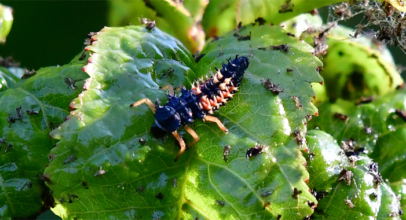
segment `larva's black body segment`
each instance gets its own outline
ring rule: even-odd
[[[171,132],[179,142],[181,146],[181,150],[177,158],[182,154],[186,147],[185,144],[177,132],[180,126],[185,126],[185,130],[194,137],[196,143],[198,136],[188,125],[192,123],[196,119],[202,119],[217,123],[220,128],[226,132],[228,131],[217,118],[208,115],[213,113],[213,111],[217,109],[228,101],[238,89],[245,71],[249,65],[249,61],[247,57],[238,57],[238,55],[233,59],[230,58],[226,64],[223,64],[221,69],[216,72],[213,76],[205,80],[201,80],[192,84],[192,90],[187,90],[186,88],[182,88],[180,96],[168,95],[168,102],[163,106],[156,104],[155,108],[148,99],[141,100],[130,106],[135,107],[143,103],[148,104],[155,114],[155,122],[151,130],[155,137],[160,138],[167,132]]]

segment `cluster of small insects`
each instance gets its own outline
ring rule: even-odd
[[[186,132],[190,134],[194,140],[190,145],[195,144],[199,139],[197,134],[189,125],[196,119],[202,119],[206,121],[214,122],[218,125],[220,129],[227,133],[227,129],[218,118],[209,115],[216,110],[227,103],[238,89],[245,71],[249,65],[249,61],[247,57],[237,55],[234,59],[227,59],[228,63],[223,65],[220,70],[216,68],[216,73],[205,80],[201,80],[192,84],[192,88],[189,90],[183,87],[179,96],[168,94],[168,102],[162,106],[158,100],[154,105],[148,98],[144,98],[130,105],[130,107],[136,107],[144,103],[148,105],[155,115],[155,122],[151,129],[152,134],[158,138],[163,138],[169,131],[174,136],[180,145],[180,151],[176,157],[175,161],[181,156],[186,149],[186,145],[184,141],[177,131],[182,125]]]
[[[338,5],[334,5],[330,6],[329,21],[346,20],[360,14],[363,14],[365,18],[356,26],[354,35],[350,36],[356,38],[361,33],[365,33],[373,39],[384,44],[389,44],[397,46],[406,54],[406,32],[404,29],[406,22],[405,13],[397,10],[392,4],[397,4],[404,6],[405,4],[403,0],[398,0],[395,2],[383,1],[383,2],[364,0],[359,1],[344,2]]]

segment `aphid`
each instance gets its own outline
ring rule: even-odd
[[[156,24],[154,20],[150,20],[146,18],[142,18],[141,21],[141,23],[145,25],[146,29],[151,30],[156,26]]]
[[[358,161],[358,157],[354,155],[352,155],[347,158],[349,159],[351,166],[353,166],[354,168],[356,161]]]
[[[265,52],[266,48],[265,46],[260,46],[259,45],[258,50],[264,50]]]
[[[197,53],[193,55],[194,59],[195,59],[196,63],[200,61],[199,60],[205,56],[207,54],[202,54],[198,52]]]
[[[312,152],[312,154],[311,152],[308,156],[308,160],[313,160],[315,155],[316,154]]]
[[[351,171],[349,171],[345,169],[343,169],[340,173],[340,179],[339,177],[338,181],[343,181],[341,180],[347,181],[347,185],[351,185],[351,179],[353,176],[353,172]]]
[[[348,116],[340,113],[335,112],[337,113],[334,113],[334,118],[336,118],[340,120],[345,122],[346,123],[348,122],[349,118]]]
[[[223,152],[223,158],[226,163],[227,161],[227,156],[228,156],[231,149],[231,146],[229,145],[225,145]]]
[[[144,103],[148,105],[155,115],[155,122],[151,128],[151,133],[157,137],[162,137],[170,131],[180,145],[180,150],[175,159],[175,161],[181,156],[186,149],[186,144],[178,132],[178,130],[182,125],[186,132],[190,134],[194,139],[190,146],[196,143],[200,139],[197,134],[189,125],[196,119],[203,119],[204,121],[215,122],[222,131],[226,133],[229,131],[218,118],[210,115],[221,106],[231,99],[241,83],[244,72],[249,67],[249,61],[247,57],[238,57],[238,55],[233,59],[228,59],[228,63],[223,65],[222,69],[217,71],[213,76],[203,81],[193,83],[190,91],[183,87],[180,96],[168,94],[168,102],[163,106],[158,103],[155,106],[148,98],[144,98],[130,105],[130,107],[136,107]]]
[[[266,197],[273,194],[273,191],[269,191],[267,192],[261,193],[261,197]]]
[[[377,194],[373,192],[373,194],[372,192],[369,196],[372,201],[372,199],[375,200],[378,198],[378,194]]]
[[[305,143],[305,140],[301,131],[299,130],[295,130],[293,133],[293,135],[295,138],[296,143],[301,146],[302,145]]]
[[[71,194],[67,194],[69,200],[69,204],[70,203],[74,202],[71,200],[75,199],[80,198],[76,195]]]
[[[80,61],[85,59],[86,55],[86,51],[85,49],[79,58]]]
[[[218,200],[215,201],[221,206],[224,207],[225,203],[225,202]]]
[[[264,203],[264,209],[263,207],[264,211],[266,208],[270,206],[270,202],[268,201]]]
[[[219,47],[219,53],[218,57],[220,57],[224,54],[223,53],[222,49],[220,45],[218,45]]]
[[[317,9],[313,9],[313,10],[309,12],[310,14],[314,16],[314,15],[318,15],[319,13]]]
[[[347,2],[343,2],[341,5],[337,6],[334,7],[334,14],[336,14],[340,19],[340,20],[344,19],[345,16],[351,17],[352,14],[351,9],[348,4]]]
[[[297,189],[298,188],[294,188],[294,192],[292,196],[294,199],[298,199],[298,195],[302,193],[302,191]]]
[[[145,190],[145,187],[141,186],[136,190],[136,193],[139,193]]]
[[[291,37],[295,37],[295,35],[289,32],[286,34]]]
[[[318,201],[324,198],[328,193],[329,192],[320,192],[316,191],[315,187],[311,192],[311,193]]]
[[[21,106],[17,108],[16,109],[18,120],[22,120],[22,118],[23,118],[21,109],[22,107]]]
[[[249,32],[249,34],[250,35],[242,36],[237,33],[234,34],[234,35],[237,39],[239,41],[244,41],[252,39],[251,38],[251,32]]]
[[[147,141],[143,138],[141,138],[140,137],[139,142],[141,145],[145,145]]]
[[[295,102],[296,107],[300,109],[302,109],[303,106],[302,105],[300,102],[299,98],[295,96],[292,97],[292,98]]]
[[[356,33],[355,31],[354,35],[349,34],[349,36],[354,37],[352,38],[357,38],[358,36],[362,31],[362,29],[365,27],[361,24],[358,24],[357,26]]]
[[[400,110],[401,109],[396,109],[395,113],[406,122],[406,111]]]
[[[5,151],[5,153],[6,153],[11,150],[13,146],[10,144],[9,143]]]
[[[363,128],[365,129],[364,130],[367,135],[370,135],[372,132],[372,128],[367,126]]]
[[[315,204],[316,203],[309,200],[308,202],[307,202],[309,207],[313,209],[317,207],[317,205]]]
[[[103,175],[107,172],[105,170],[101,169],[95,173],[94,175],[95,177],[98,176]]]
[[[161,79],[168,76],[173,76],[174,70],[173,68],[170,68],[160,77]]]
[[[12,124],[10,123],[15,123],[16,119],[17,120],[19,119],[12,117],[14,116],[8,116],[7,120],[8,122],[8,123]]]
[[[263,85],[264,85],[266,89],[270,90],[273,94],[278,95],[279,93],[284,91],[283,89],[278,86],[280,85],[277,85],[271,82],[270,79],[265,79],[267,80],[261,80]]]
[[[247,150],[246,157],[248,159],[252,158],[253,157],[257,156],[257,155],[262,153],[264,147],[263,146],[258,144],[257,142],[255,145],[255,146]]]
[[[4,58],[0,56],[0,66],[7,68],[13,67],[17,67],[20,66],[20,63],[13,60],[13,58],[11,56]]]
[[[351,138],[346,141],[342,141],[341,143],[341,147],[344,151],[344,152],[347,157],[354,156],[358,157],[360,153],[364,151],[364,148],[356,148],[356,142]]]
[[[361,97],[360,100],[357,101],[356,105],[366,104],[371,102],[375,100],[375,96],[371,96],[369,97]]]
[[[39,110],[35,110],[31,109],[30,110],[26,110],[26,113],[30,115],[34,115],[32,114],[38,115],[39,114]]]
[[[279,11],[279,13],[282,13],[293,12],[294,3],[293,5],[291,2],[291,0],[286,0],[286,1],[281,7]]]
[[[64,164],[66,164],[72,162],[76,160],[76,156],[74,155],[69,156],[65,161],[64,159]]]
[[[398,213],[399,215],[403,215],[404,214],[402,209],[400,207]]]
[[[281,215],[279,214],[276,219],[276,220],[280,220],[281,219]]]
[[[36,71],[34,70],[28,71],[30,70],[25,69],[23,76],[22,75],[21,79],[26,79],[34,75],[35,75]]]
[[[381,174],[378,171],[379,167],[378,169],[378,164],[376,163],[371,163],[369,166],[369,172],[374,178],[375,189],[380,183],[384,182],[383,181]]]
[[[174,177],[173,182],[174,188],[177,188],[177,179],[175,178]]]
[[[294,70],[290,68],[287,68],[286,71],[288,72],[292,72]]]
[[[254,21],[259,23],[259,26],[261,26],[266,23],[266,19],[265,21],[262,17],[259,17]]]
[[[272,50],[277,50],[284,51],[285,53],[289,52],[290,46],[289,46],[286,44],[283,44],[275,46],[271,45],[270,48]]]
[[[344,199],[345,203],[346,204],[347,204],[350,209],[354,208],[355,206],[352,202],[352,201],[348,199],[348,196],[347,199]]]
[[[158,193],[156,196],[156,198],[162,200],[164,197],[162,193]]]
[[[91,32],[89,33],[88,33],[84,43],[85,46],[91,45],[95,40],[91,38],[97,34],[97,32]]]
[[[78,89],[77,88],[74,84],[75,84],[76,80],[72,80],[74,79],[67,77],[63,80],[74,90],[74,89]]]

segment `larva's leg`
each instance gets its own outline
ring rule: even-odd
[[[172,132],[173,135],[177,140],[180,145],[180,150],[178,154],[175,159],[175,163],[178,159],[183,153],[186,149],[186,145],[184,141],[177,131],[173,131],[175,132]]]
[[[198,142],[200,138],[199,137],[195,131],[193,129],[186,125],[185,127],[184,127],[187,132],[193,137],[193,141],[190,145],[189,143],[189,146],[192,146]]]
[[[147,98],[144,98],[130,105],[130,107],[136,107],[144,103],[146,103],[150,108],[153,112],[155,115],[156,109],[153,103]]]
[[[222,123],[219,119],[213,116],[206,116],[202,119],[206,121],[215,122],[218,126],[219,128],[226,133],[228,133],[228,130]]]

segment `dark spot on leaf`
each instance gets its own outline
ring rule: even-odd
[[[286,34],[291,37],[295,37],[295,35],[289,32]]]
[[[145,190],[145,187],[141,186],[136,190],[136,193],[139,193]]]
[[[156,198],[162,200],[164,197],[162,193],[158,193],[156,196]]]
[[[276,219],[279,220],[281,219],[281,215],[278,215]]]
[[[307,202],[309,207],[313,209],[317,207],[315,203],[316,202],[313,202],[309,200],[308,202]]]
[[[16,67],[20,66],[20,63],[13,60],[14,59],[10,56],[6,58],[4,58],[0,56],[0,66],[5,67],[5,68]]]
[[[168,77],[172,77],[174,72],[174,69],[173,68],[169,68],[160,78],[160,79],[170,76]]]
[[[262,145],[256,144],[255,146],[247,150],[246,157],[248,159],[252,158],[253,157],[257,156],[257,155],[262,153],[263,147]]]
[[[224,207],[225,203],[223,201],[217,200],[216,201],[220,206]]]
[[[302,191],[297,189],[298,188],[294,188],[294,192],[293,193],[292,198],[297,199],[298,199],[298,195],[302,193]]]
[[[372,192],[369,196],[371,200],[375,200],[379,197],[378,196],[377,194],[373,192],[373,194]]]
[[[227,161],[227,156],[228,156],[231,149],[231,146],[229,145],[225,145],[223,152],[223,159],[226,163]]]
[[[38,115],[39,114],[39,110],[35,110],[31,109],[30,110],[26,110],[26,113],[30,115],[34,115],[32,114]]]
[[[401,83],[403,84],[397,86],[396,89],[396,90],[400,90],[404,88],[405,88],[405,83]]]
[[[329,192],[325,192],[321,191],[319,192],[314,188],[311,192],[311,193],[318,201],[324,198],[328,193]]]
[[[6,153],[12,149],[13,145],[9,144],[8,145],[5,151],[5,153]]]
[[[289,46],[286,44],[280,44],[282,45],[277,45],[275,46],[271,45],[270,48],[272,50],[277,50],[284,51],[285,53],[289,52],[290,46]]]
[[[265,46],[260,46],[259,45],[258,50],[264,50],[265,52],[266,48]]]
[[[83,182],[81,183],[83,187],[85,187],[86,189],[90,189],[89,188],[86,182],[85,181],[81,181]]]
[[[86,55],[86,50],[84,51],[83,52],[79,58],[79,61],[81,61],[85,59]]]
[[[286,71],[288,72],[292,72],[294,70],[290,68],[287,68]]]
[[[340,51],[338,51],[338,55],[341,57],[344,56],[344,52]]]
[[[278,86],[280,85],[277,85],[271,82],[270,79],[265,79],[267,80],[261,80],[263,85],[264,85],[266,89],[272,92],[273,94],[278,95],[279,93],[284,91],[283,89]]]

